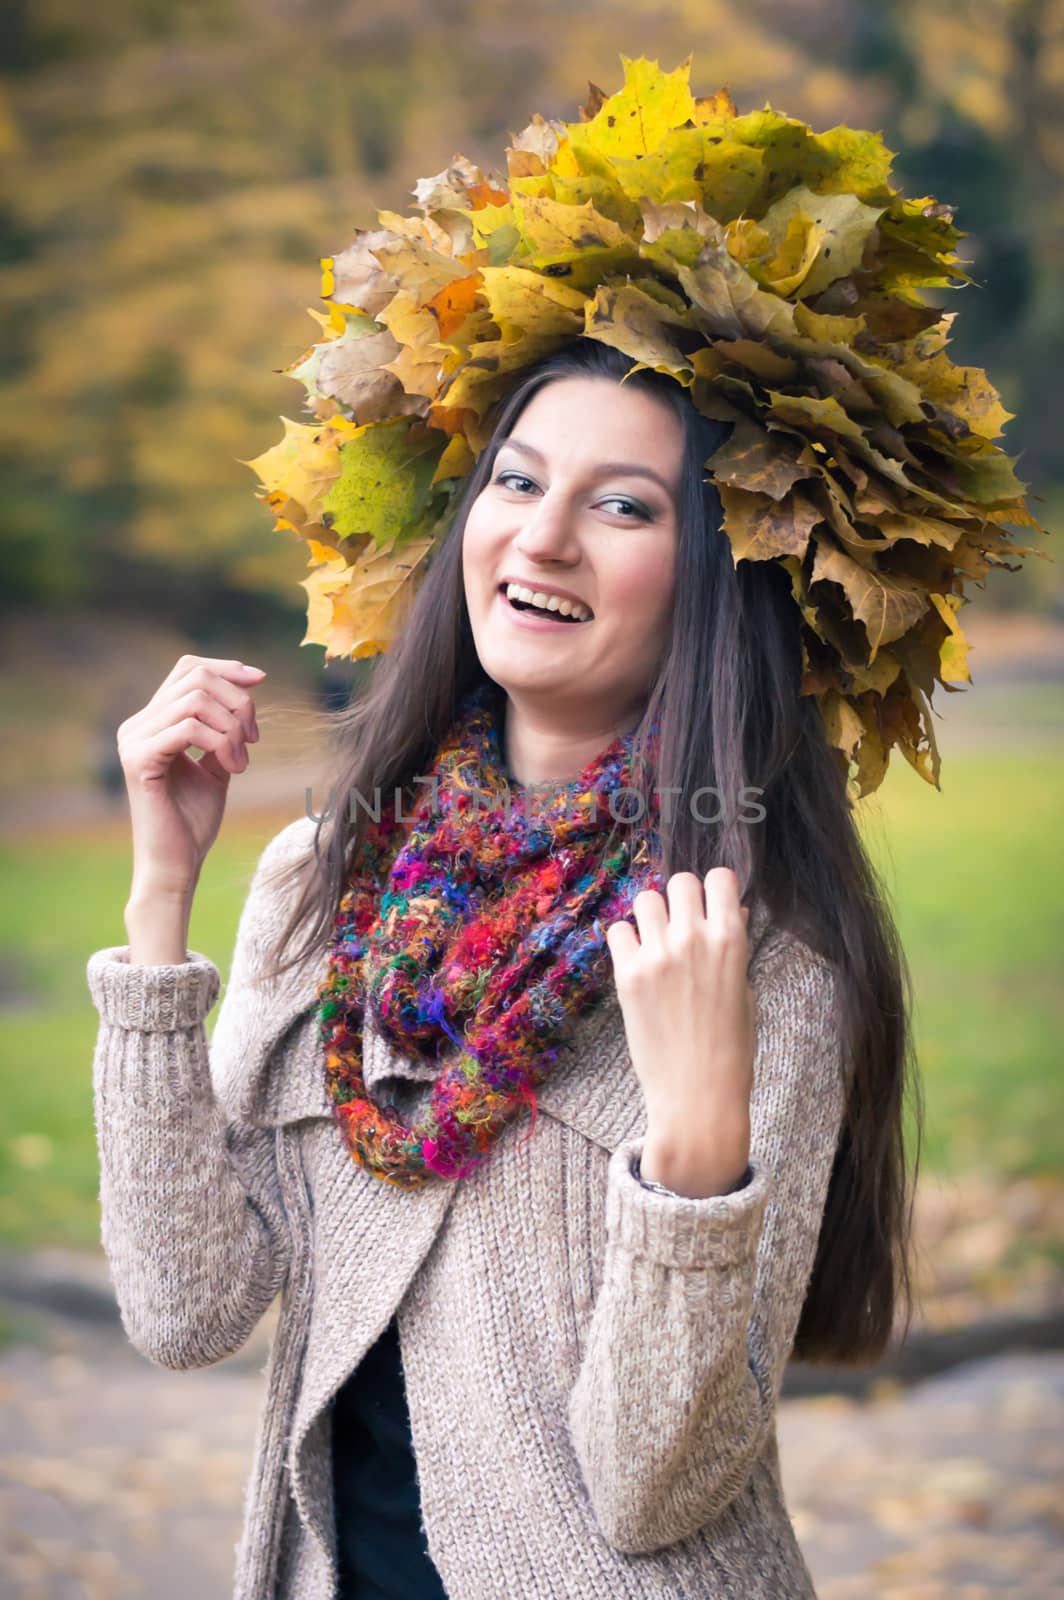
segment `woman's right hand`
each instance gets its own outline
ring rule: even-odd
[[[264,672],[236,661],[183,655],[146,706],[121,724],[117,733],[118,750],[129,797],[133,837],[133,882],[127,914],[131,960],[185,960],[183,941],[194,891],[204,859],[219,832],[231,777],[248,766],[247,745],[259,737],[251,690],[263,681]],[[190,745],[205,752],[196,760],[186,753]],[[134,943],[143,951],[165,950],[165,954],[134,954]],[[134,926],[145,936],[135,939]]]

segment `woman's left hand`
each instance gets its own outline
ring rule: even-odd
[[[648,1123],[643,1160],[644,1175],[656,1177],[651,1165],[690,1175],[696,1184],[719,1181],[726,1186],[740,1178],[749,1156],[750,1099],[753,1085],[755,998],[748,980],[747,908],[740,905],[738,879],[730,868],[716,867],[701,880],[691,871],[671,875],[664,896],[656,890],[641,890],[632,903],[639,934],[625,919],[611,924],[605,932],[632,1062],[645,1094]]]

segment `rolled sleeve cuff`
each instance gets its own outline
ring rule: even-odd
[[[220,975],[214,963],[201,954],[189,952],[188,961],[178,964],[129,964],[127,947],[112,947],[95,952],[87,963],[87,978],[91,997],[103,1021],[127,1030],[145,1032],[169,1032],[196,1026],[205,1020],[220,992]]]
[[[748,1182],[730,1193],[699,1198],[659,1194],[644,1187],[630,1169],[633,1156],[642,1155],[644,1138],[626,1140],[611,1154],[608,1175],[606,1230],[610,1238],[635,1255],[685,1270],[711,1266],[728,1268],[754,1260],[772,1184],[770,1171],[761,1162],[750,1160]]]

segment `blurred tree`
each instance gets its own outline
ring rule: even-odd
[[[343,247],[353,226],[371,224],[376,206],[404,209],[416,178],[441,169],[457,150],[493,165],[532,110],[572,117],[589,80],[615,82],[620,50],[676,63],[692,51],[703,90],[727,81],[742,104],[771,102],[817,122],[883,126],[910,188],[958,203],[981,286],[954,298],[963,358],[989,367],[1019,418],[1007,435],[1027,477],[1048,489],[1064,479],[1064,453],[1048,391],[1061,350],[1060,270],[1064,0],[895,0],[790,0],[610,1],[543,0],[535,9],[509,0],[392,0],[385,15],[354,0],[114,0],[93,8],[74,0],[9,0],[0,13],[0,518],[6,601],[120,604],[208,628],[211,610],[230,615],[241,604],[299,614],[304,557],[296,538],[272,533],[245,460],[277,440],[280,414],[302,418],[302,389],[279,373],[317,334],[305,308],[320,306],[317,258]],[[1056,569],[1029,562],[1041,583]]]

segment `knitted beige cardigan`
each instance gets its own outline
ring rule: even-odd
[[[345,1151],[325,1093],[314,999],[327,951],[265,985],[255,980],[287,906],[271,870],[307,848],[314,825],[299,818],[266,847],[243,911],[229,984],[209,1046],[204,1023],[220,989],[216,966],[194,952],[183,965],[130,966],[124,946],[96,951],[87,968],[100,1023],[94,1070],[103,1241],[128,1337],[149,1359],[176,1369],[208,1365],[241,1347],[277,1294],[282,1295],[236,1562],[236,1600],[330,1600],[336,1587],[329,1402],[396,1310],[427,1542],[451,1600],[755,1600],[786,1600],[815,1594],[782,1497],[775,1429],[775,1405],[809,1279],[846,1093],[834,1014],[835,968],[755,907],[750,978],[758,998],[750,1182],[729,1196],[667,1197],[642,1187],[628,1166],[646,1131],[644,1097],[629,1057],[615,991],[576,1021],[575,1050],[538,1091],[539,1119],[531,1139],[527,1115],[507,1126],[487,1163],[459,1183],[436,1181],[407,1192],[370,1177]],[[364,1041],[367,1088],[415,1117],[430,1099],[433,1066],[401,1057],[368,1025]]]

